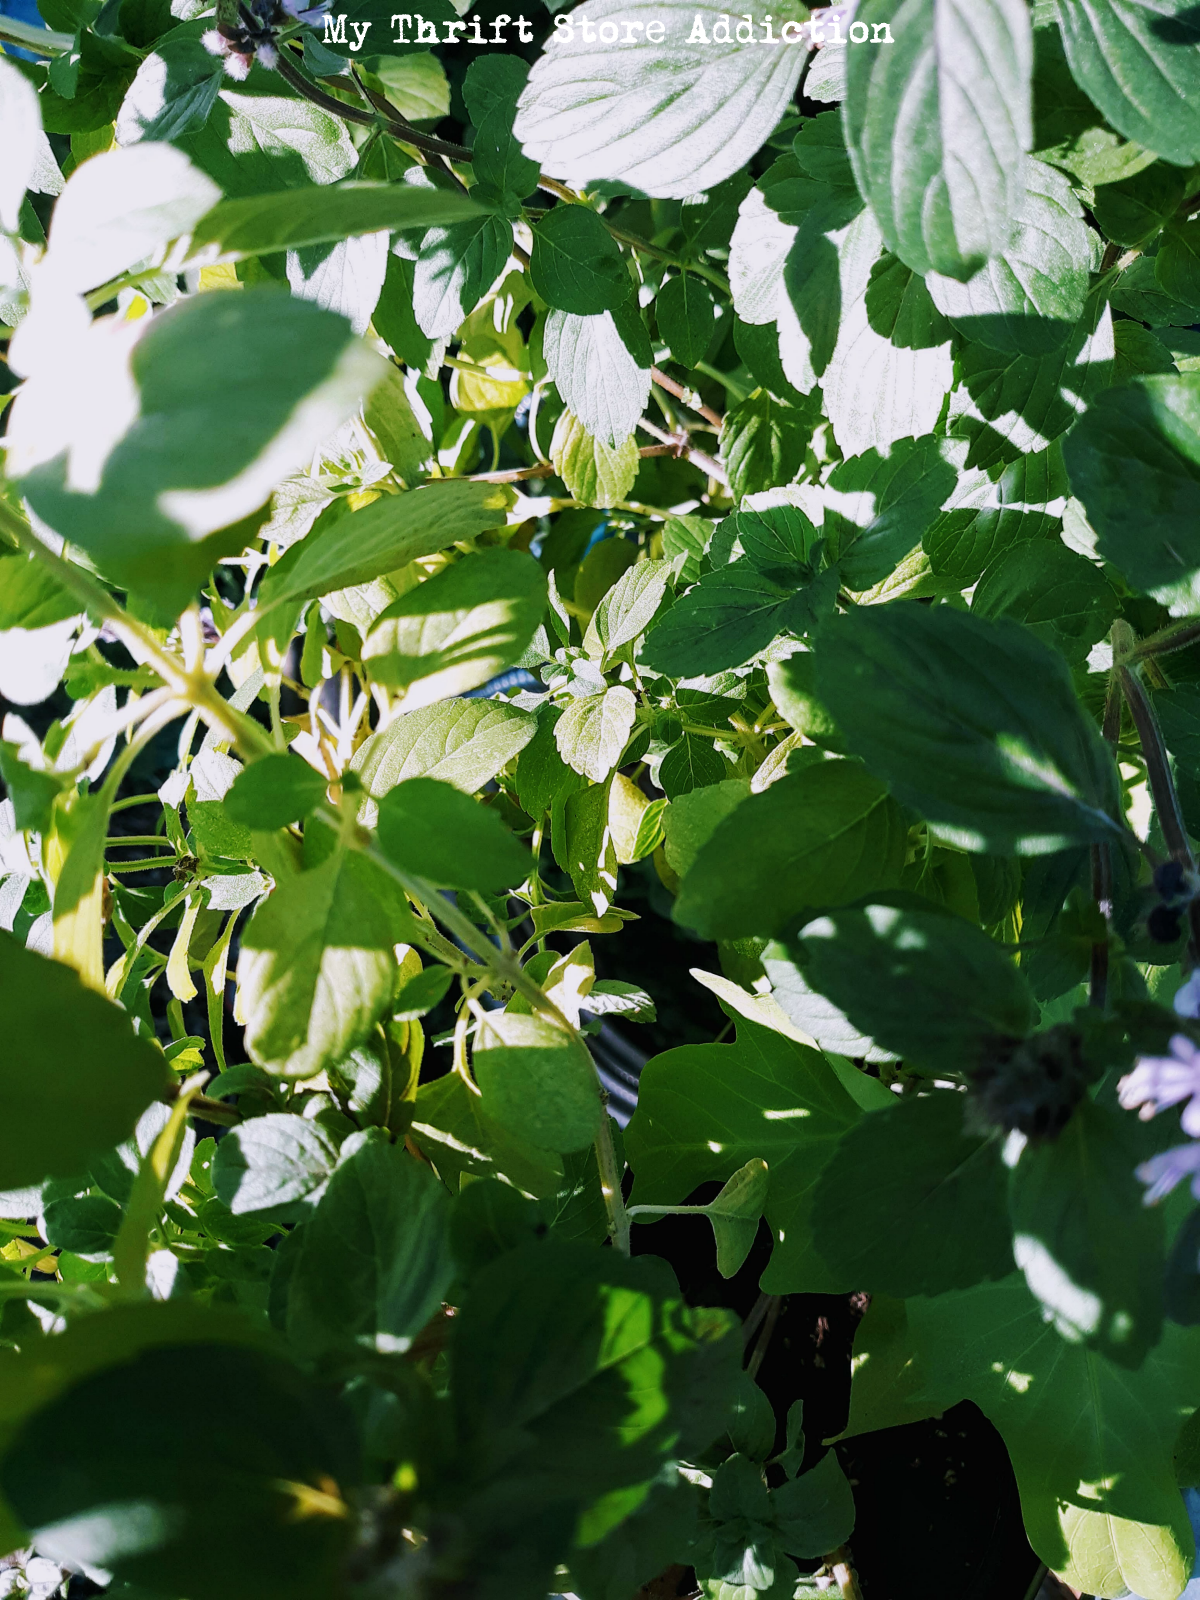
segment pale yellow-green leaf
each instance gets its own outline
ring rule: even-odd
[[[637,476],[639,456],[635,438],[629,437],[616,447],[611,447],[589,434],[573,413],[564,411],[556,426],[550,448],[551,461],[573,497],[585,504],[601,508],[614,506],[627,497]]]

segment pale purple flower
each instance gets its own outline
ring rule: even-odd
[[[1183,1179],[1190,1178],[1193,1196],[1200,1201],[1200,1142],[1171,1148],[1153,1157],[1135,1169],[1136,1177],[1147,1186],[1143,1199],[1145,1205],[1153,1205],[1172,1191]]]
[[[1181,1033],[1170,1040],[1170,1055],[1163,1057],[1140,1057],[1130,1074],[1121,1079],[1118,1087],[1120,1103],[1125,1109],[1140,1107],[1139,1115],[1145,1120],[1172,1106],[1188,1101],[1181,1116],[1181,1128],[1192,1138],[1200,1136],[1200,1048]]]
[[[1177,1015],[1191,1019],[1200,1019],[1200,968],[1198,968],[1178,991],[1174,998],[1174,1009]]]

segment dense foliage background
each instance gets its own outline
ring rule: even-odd
[[[0,817],[0,1526],[3,1592],[142,1600],[494,1600],[770,1597],[1034,1594],[1047,1568],[1079,1593],[1175,1600],[1195,1559],[1185,1494],[1200,1472],[1200,871],[1200,11],[1188,0],[891,0],[727,18],[706,0],[593,0],[562,23],[427,0],[415,44],[374,0],[332,14],[247,0],[38,0],[43,25],[0,17],[0,314],[5,330],[4,478],[0,478]]]

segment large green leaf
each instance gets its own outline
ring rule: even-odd
[[[1003,354],[981,343],[963,343],[955,356],[956,387],[950,398],[948,432],[971,441],[967,465],[987,469],[1019,460],[1023,452],[1039,452],[1067,431],[1078,417],[1080,404],[1112,382],[1115,353],[1112,311],[1095,298],[1065,348],[1037,356]]]
[[[431,340],[450,336],[479,303],[504,268],[513,246],[511,223],[490,213],[446,226],[431,228],[423,238],[414,273],[414,314],[421,329]]]
[[[888,247],[918,273],[937,272],[964,281],[1009,244],[1023,199],[1025,156],[1032,144],[1030,84],[1033,56],[1029,11],[1023,0],[867,0],[856,15],[866,26],[886,21],[892,25],[896,43],[890,48],[848,50],[845,112],[847,139],[859,187],[874,209]]]
[[[1073,489],[1098,535],[1098,551],[1140,589],[1167,605],[1174,615],[1192,613],[1196,608],[1200,567],[1200,372],[1142,378],[1124,388],[1106,391],[1095,400],[1067,439],[1064,451]]]
[[[375,812],[374,803],[405,778],[428,776],[454,785],[465,793],[473,795],[525,747],[538,728],[537,719],[528,712],[505,703],[476,699],[444,702],[399,716],[362,743],[351,762],[351,769],[359,774],[372,800],[364,808],[364,821],[372,822]]]
[[[377,616],[363,645],[363,660],[371,678],[393,690],[405,690],[405,703],[416,707],[473,690],[489,681],[523,655],[541,621],[546,605],[546,577],[540,565],[526,552],[494,549],[472,553],[407,591]]]
[[[1189,1576],[1195,1544],[1171,1459],[1179,1429],[1200,1402],[1197,1332],[1168,1325],[1162,1341],[1136,1372],[1115,1366],[1084,1344],[1068,1344],[1060,1338],[1018,1276],[1000,1283],[908,1303],[908,1349],[917,1355],[921,1404],[910,1409],[913,1416],[928,1415],[966,1398],[975,1401],[1000,1431],[1015,1469],[1026,1531],[1037,1554],[1072,1587],[1098,1596],[1131,1590],[1149,1600],[1175,1600]]]
[[[237,1216],[307,1199],[322,1188],[338,1161],[338,1147],[330,1134],[319,1124],[292,1113],[273,1113],[253,1118],[229,1130],[218,1144],[210,1172],[217,1197]]]
[[[457,191],[403,184],[350,182],[334,185],[282,191],[272,196],[241,197],[222,201],[198,221],[193,232],[192,248],[215,245],[223,258],[252,256],[278,250],[292,250],[383,230],[394,231],[454,224],[477,214],[477,204]]]
[[[802,927],[786,946],[813,989],[834,1003],[865,1036],[901,1056],[956,1072],[971,1066],[986,1035],[1026,1035],[1037,1022],[1037,1012],[1026,981],[1004,952],[978,927],[948,912],[902,901],[834,911]]]
[[[480,1027],[472,1063],[482,1093],[482,1112],[504,1128],[542,1148],[560,1152],[580,1151],[597,1137],[604,1114],[598,1082],[587,1051],[578,1037],[537,1016],[496,1012]]]
[[[953,462],[944,459],[942,442],[928,435],[920,439],[899,439],[886,457],[873,450],[838,464],[822,489],[824,516],[822,530],[844,583],[853,591],[864,591],[884,580],[918,543],[956,484]]]
[[[219,556],[242,550],[253,529],[237,526],[260,507],[283,477],[310,461],[313,450],[351,414],[382,373],[381,358],[352,337],[345,319],[267,288],[248,288],[239,293],[195,295],[154,317],[130,324],[97,323],[68,361],[40,361],[10,412],[8,466],[37,515],[81,546],[108,577],[139,592],[172,617],[188,602]]]
[[[514,837],[494,811],[477,803],[451,784],[420,776],[400,782],[387,793],[379,807],[378,830],[381,849],[397,866],[440,887],[493,892],[521,883],[530,870],[528,850]]]
[[[289,1339],[308,1356],[351,1341],[389,1354],[404,1350],[436,1310],[455,1272],[449,1248],[449,1194],[428,1167],[375,1133],[340,1162],[310,1220],[303,1224],[299,1249],[287,1281],[286,1325]]]
[[[590,434],[607,446],[616,446],[632,435],[650,393],[652,356],[649,340],[638,312],[624,303],[616,309],[585,317],[552,309],[544,325],[543,350],[549,374],[569,410]]]
[[[337,1401],[278,1355],[218,1342],[198,1342],[175,1319],[173,1346],[128,1351],[115,1342],[104,1365],[80,1378],[32,1414],[8,1448],[0,1475],[5,1491],[46,1557],[73,1565],[99,1566],[152,1593],[188,1593],[202,1600],[320,1600],[334,1584],[351,1534],[346,1515],[311,1514],[315,1494],[338,1506],[359,1475],[352,1421]],[[180,1393],[181,1359],[203,1371],[210,1393],[183,1426]],[[25,1383],[36,1396],[44,1385],[25,1372]]]
[[[786,776],[745,801],[717,827],[686,874],[675,906],[674,919],[708,937],[732,938],[777,932],[796,914],[848,903],[873,889],[895,886],[903,866],[907,825],[883,784],[856,761],[825,761]]]
[[[763,48],[762,10],[750,13],[759,19],[736,39],[730,33],[732,19],[707,0],[698,6],[679,0],[654,0],[631,9],[620,0],[598,0],[587,13],[588,23],[614,31],[612,40],[579,25],[559,31],[533,69],[520,102],[515,129],[527,153],[553,174],[580,188],[600,179],[617,179],[652,196],[685,197],[706,191],[738,170],[771,134],[792,96],[806,57],[799,46]],[[661,27],[661,37],[648,39],[648,25]],[[800,5],[793,15],[802,20],[808,9]]]
[[[285,189],[329,184],[349,176],[358,159],[346,124],[338,116],[292,94],[280,80],[270,75],[257,75],[254,89],[222,87],[206,125],[191,133],[175,136],[192,161],[218,183],[226,198],[278,192]]]
[[[3,1056],[3,1095],[6,1108],[0,1152],[0,1188],[14,1189],[39,1183],[44,1177],[76,1174],[93,1157],[128,1138],[145,1108],[170,1093],[170,1075],[156,1047],[135,1033],[130,1017],[83,984],[74,970],[29,951],[8,933],[0,933],[0,987],[3,991],[8,1040]]]
[[[1075,843],[1121,836],[1116,770],[1095,726],[1076,698],[1064,659],[1017,624],[970,616],[945,608],[904,604],[863,608],[832,621],[824,630],[817,655],[819,692],[848,743],[892,789],[898,799],[917,810],[961,847],[995,853],[1045,854]]]
[[[855,1286],[830,1270],[814,1249],[810,1231],[811,1206],[820,1174],[840,1139],[862,1114],[823,1057],[815,1051],[745,1018],[738,1018],[736,1044],[684,1046],[651,1058],[640,1079],[638,1107],[626,1133],[626,1154],[636,1175],[633,1203],[670,1205],[683,1201],[701,1183],[726,1180],[754,1157],[768,1162],[769,1184],[765,1213],[776,1243],[761,1286],[771,1293],[834,1291]]]
[[[1107,634],[1118,611],[1118,598],[1109,581],[1093,563],[1056,541],[1036,539],[1005,550],[985,571],[974,593],[971,612],[985,617],[1007,616],[1026,625],[1033,632],[1062,651],[1075,666],[1086,660],[1090,648]]]
[[[403,937],[403,911],[381,903],[377,891],[378,870],[357,852],[337,852],[312,869],[283,879],[256,912],[243,936],[238,966],[239,1005],[246,1022],[246,1047],[253,1061],[269,1070],[290,1077],[307,1078],[345,1058],[377,1022],[391,996],[396,966],[393,946]]]
[[[535,225],[529,277],[537,293],[551,306],[576,315],[595,315],[614,308],[630,296],[633,286],[619,249],[596,212],[582,205],[558,205]]]
[[[875,216],[867,210],[851,224],[839,248],[841,317],[834,350],[822,380],[826,411],[839,447],[847,458],[874,449],[886,454],[896,439],[929,435],[934,430],[953,380],[949,325],[937,310],[922,279],[893,257],[881,254],[882,238]]]
[[[1189,0],[1162,0],[1158,4],[1140,0],[1057,0],[1058,17],[1069,63],[1075,79],[1107,119],[1122,134],[1177,165],[1188,166],[1200,159],[1200,104],[1195,93],[1200,66],[1200,22]]]
[[[463,1481],[473,1485],[495,1480],[489,1496],[497,1528],[476,1553],[480,1572],[493,1576],[499,1540],[511,1540],[513,1525],[558,1513],[564,1555],[573,1527],[579,1544],[589,1546],[643,1502],[666,1461],[704,1449],[725,1426],[740,1363],[735,1321],[725,1312],[686,1307],[667,1263],[653,1258],[627,1259],[616,1252],[570,1245],[551,1237],[503,1254],[474,1279],[467,1304],[454,1320],[449,1369]],[[520,1593],[544,1593],[554,1580],[552,1564],[521,1588]]]
[[[869,1113],[848,1132],[823,1171],[813,1210],[815,1244],[834,1272],[868,1291],[894,1295],[935,1294],[1010,1274],[1013,1263],[1011,1230],[1005,1212],[1006,1175],[997,1144],[991,1138],[967,1135],[963,1127],[964,1096],[938,1089],[931,1094],[894,1101],[893,1106]]]
[[[450,480],[431,484],[399,496],[384,495],[352,515],[352,521],[343,516],[294,545],[265,576],[259,590],[259,609],[290,601],[302,601],[372,581],[411,562],[503,524],[514,497],[505,486]]]
[[[830,570],[806,585],[798,577],[790,584],[744,560],[708,573],[676,603],[653,631],[641,652],[650,667],[681,676],[694,676],[740,666],[769,645],[782,632],[806,633],[813,628],[821,614],[832,610],[836,599],[837,575]]]
[[[969,468],[961,472],[956,487],[923,539],[923,547],[934,573],[964,588],[975,583],[991,565],[1012,551],[1025,552],[1034,543],[1048,543],[1057,535],[1070,488],[1059,445],[1046,450],[1022,455],[1007,467]],[[954,446],[942,446],[947,455],[954,457]]]
[[[1100,266],[1100,241],[1087,225],[1066,177],[1049,166],[1033,161],[1027,164],[1026,189],[1017,214],[1015,231],[1009,243],[965,282],[932,272],[926,280],[935,304],[965,336],[1006,353],[1035,356],[1067,345],[1083,313],[1092,272]]]
[[[1144,1206],[1134,1170],[1141,1151],[1128,1115],[1084,1099],[1062,1134],[1052,1142],[1026,1147],[1012,1174],[1010,1200],[1015,1256],[1029,1287],[1061,1335],[1073,1344],[1082,1341],[1124,1367],[1138,1368],[1162,1330],[1163,1222],[1161,1212]]]

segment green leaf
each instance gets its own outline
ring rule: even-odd
[[[1060,650],[1074,666],[1084,662],[1092,645],[1106,636],[1118,612],[1118,597],[1105,576],[1091,562],[1057,542],[1034,540],[1008,549],[986,569],[972,597],[972,614],[988,617],[1006,616],[1025,624],[1036,635]]]
[[[396,966],[393,947],[404,931],[376,896],[376,870],[358,852],[337,852],[317,867],[278,882],[270,897],[259,906],[244,933],[238,965],[239,1005],[246,1022],[246,1048],[252,1060],[267,1070],[287,1077],[306,1078],[345,1058],[379,1020],[391,996]]]
[[[991,565],[1013,550],[1023,553],[1057,536],[1070,487],[1060,448],[1056,445],[1045,451],[1021,456],[1008,467],[973,468],[963,471],[942,512],[924,534],[923,546],[935,574],[964,587],[974,584]]]
[[[511,1134],[482,1111],[482,1096],[457,1073],[452,1072],[419,1088],[415,1103],[412,1135],[453,1194],[461,1192],[464,1179],[503,1176],[524,1192],[539,1197],[553,1197],[562,1186],[564,1168],[561,1158],[539,1147],[520,1134]]]
[[[197,1338],[179,1329],[179,1318],[163,1318],[165,1335],[174,1322],[176,1346],[128,1353],[114,1340],[106,1365],[84,1374],[36,1411],[8,1447],[2,1470],[3,1488],[45,1557],[77,1566],[99,1564],[136,1587],[153,1593],[186,1592],[202,1600],[261,1600],[266,1597],[318,1600],[335,1582],[351,1533],[347,1516],[311,1513],[311,1496],[324,1493],[337,1504],[359,1476],[352,1423],[341,1405],[278,1355]],[[179,1367],[182,1351],[203,1370],[212,1389],[185,1428],[180,1425]],[[202,1339],[204,1323],[197,1307],[187,1307]],[[69,1475],[60,1469],[66,1451],[73,1464]]]
[[[563,480],[571,497],[583,504],[604,508],[620,504],[634,487],[639,463],[636,441],[632,436],[624,438],[615,446],[592,434],[570,410],[564,410],[556,425],[550,446],[550,457],[556,471]]]
[[[1037,1011],[1022,973],[985,933],[964,919],[915,901],[911,904],[879,904],[833,912],[802,927],[786,948],[812,988],[832,1001],[861,1032],[895,1054],[950,1071],[961,1071],[973,1062],[986,1035],[1026,1035],[1037,1022]]]
[[[818,690],[850,747],[890,786],[898,799],[938,825],[939,832],[963,848],[999,854],[1045,854],[1073,843],[1117,838],[1121,832],[1115,767],[1093,723],[1076,700],[1065,661],[1017,624],[908,604],[862,608],[825,626],[818,655]]]
[[[851,1486],[834,1452],[828,1451],[809,1471],[771,1491],[771,1505],[774,1523],[783,1546],[798,1558],[821,1559],[845,1543],[853,1530],[855,1522],[855,1503]]]
[[[862,23],[894,22],[896,42],[891,48],[847,51],[846,138],[859,187],[876,214],[887,246],[917,273],[937,272],[964,281],[1008,246],[1022,202],[1026,155],[1032,144],[1031,108],[1032,38],[1028,8],[1019,0],[868,0],[856,14]]]
[[[384,1137],[370,1136],[340,1162],[310,1220],[301,1226],[299,1251],[287,1287],[287,1333],[297,1348],[310,1357],[348,1341],[386,1353],[404,1352],[439,1305],[455,1272],[449,1246],[449,1195],[428,1167]]]
[[[691,868],[704,844],[710,839],[720,823],[743,803],[751,792],[749,783],[745,779],[730,779],[723,782],[700,787],[671,800],[664,815],[665,840],[664,851],[668,865],[682,879]]]
[[[205,127],[180,137],[180,144],[193,162],[214,179],[227,198],[333,183],[348,176],[358,160],[346,124],[338,117],[290,93],[282,83],[263,85],[261,78],[252,91],[222,86]]]
[[[1149,168],[1117,182],[1099,186],[1095,193],[1093,213],[1101,230],[1109,240],[1131,247],[1144,245],[1156,234],[1184,200],[1186,191],[1186,174],[1164,162],[1155,162]]]
[[[0,555],[0,630],[16,629],[37,630],[76,616],[80,610],[80,601],[61,585],[56,577],[41,561],[23,554]]]
[[[1155,329],[1169,327],[1189,328],[1200,316],[1196,306],[1180,302],[1166,292],[1157,278],[1157,259],[1139,255],[1120,275],[1110,297],[1113,307]]]
[[[1137,1369],[1162,1331],[1164,1232],[1161,1212],[1144,1206],[1134,1169],[1143,1144],[1132,1133],[1127,1113],[1092,1103],[1086,1096],[1063,1132],[1054,1142],[1026,1146],[1011,1176],[1010,1198],[1014,1254],[1030,1290],[1058,1331],[1070,1343],[1084,1342],[1122,1367]]]
[[[248,829],[273,831],[299,821],[324,802],[328,781],[300,758],[290,755],[268,755],[244,768],[234,780],[223,801],[224,808],[229,818]]]
[[[854,761],[826,761],[781,778],[764,791],[751,796],[717,827],[686,874],[674,909],[675,920],[710,939],[774,933],[799,912],[848,902],[871,890],[896,884],[903,864],[906,826],[882,783]]]
[[[1095,1595],[1131,1589],[1150,1600],[1173,1600],[1190,1574],[1195,1543],[1173,1469],[1172,1452],[1180,1427],[1199,1402],[1196,1331],[1171,1327],[1137,1372],[1115,1366],[1084,1344],[1064,1344],[1018,1276],[1001,1283],[908,1304],[908,1318],[924,1381],[922,1415],[969,1397],[1001,1432],[1016,1474],[1026,1531],[1037,1554],[1072,1587]]]
[[[1155,275],[1159,287],[1173,299],[1192,305],[1200,301],[1200,221],[1173,222],[1165,230],[1155,262]]]
[[[813,1247],[809,1227],[812,1200],[820,1174],[844,1134],[861,1113],[821,1054],[757,1024],[739,1017],[736,1044],[683,1046],[650,1059],[640,1079],[638,1105],[626,1133],[626,1153],[636,1176],[633,1204],[672,1205],[683,1201],[702,1182],[726,1180],[753,1159],[766,1160],[771,1175],[765,1210],[776,1244],[761,1285],[766,1293],[836,1290],[845,1284],[831,1275]]]
[[[463,1463],[477,1480],[486,1472],[502,1479],[490,1488],[492,1526],[484,1525],[476,1558],[481,1574],[494,1574],[498,1540],[510,1538],[514,1516],[526,1523],[538,1512],[543,1525],[554,1507],[562,1555],[572,1542],[589,1547],[645,1501],[667,1462],[703,1449],[724,1427],[739,1363],[734,1321],[727,1313],[686,1308],[667,1263],[647,1258],[630,1260],[611,1250],[587,1249],[546,1237],[503,1255],[475,1278],[469,1300],[454,1322],[449,1368]],[[553,1547],[542,1571],[530,1576],[521,1593],[543,1593],[553,1583]]]
[[[963,335],[1006,353],[1036,356],[1067,344],[1083,314],[1090,284],[1090,273],[1100,266],[1100,243],[1083,218],[1082,211],[1064,174],[1033,160],[1026,165],[1026,191],[1020,203],[1013,235],[1007,244],[965,281],[931,272],[926,281],[935,304]]]
[[[294,1114],[273,1113],[247,1121],[228,1130],[217,1146],[210,1171],[217,1197],[236,1215],[259,1212],[306,1199],[311,1205],[338,1163],[337,1144],[321,1125]]]
[[[327,243],[383,230],[395,231],[455,224],[477,215],[479,207],[469,196],[454,191],[408,185],[351,181],[335,185],[288,190],[269,196],[242,197],[222,201],[197,222],[193,235],[193,250],[215,244],[223,258],[239,258]]]
[[[529,281],[548,305],[579,316],[596,315],[616,307],[631,296],[632,284],[621,252],[596,212],[581,204],[558,204],[534,225]]]
[[[661,607],[667,591],[670,569],[666,561],[650,560],[637,563],[625,572],[600,602],[592,616],[583,642],[588,653],[604,662],[609,660],[627,647],[636,643],[652,624]]]
[[[881,252],[882,236],[874,215],[867,210],[850,225],[840,249],[840,289],[841,317],[836,344],[822,381],[826,413],[843,456],[858,456],[873,448],[885,454],[897,438],[926,436],[934,431],[953,378],[949,325],[937,310],[921,278]],[[864,54],[890,56],[891,50]]]
[[[584,1148],[598,1136],[603,1113],[598,1082],[588,1053],[580,1040],[540,1017],[492,1011],[480,1025],[471,1061],[482,1096],[482,1111],[502,1127],[544,1149],[566,1153]]]
[[[617,884],[617,854],[609,819],[610,787],[608,783],[596,782],[567,794],[563,807],[562,840],[562,863],[569,874],[580,902],[590,907],[596,916],[603,916],[613,903]]]
[[[484,684],[520,658],[532,639],[546,608],[546,576],[536,561],[526,552],[487,548],[470,554],[411,588],[383,610],[375,620],[363,644],[362,657],[371,679],[393,690],[404,690],[404,704],[416,707],[461,694]]]
[[[512,132],[516,104],[529,72],[525,63],[515,56],[491,57],[483,56],[471,63],[462,93],[477,127],[472,147],[472,166],[475,182],[473,197],[499,209],[506,217],[515,218],[520,215],[521,202],[535,191],[539,174],[537,164],[526,158]]]
[[[3,1071],[6,1114],[0,1152],[0,1187],[13,1189],[78,1172],[93,1157],[127,1139],[144,1110],[170,1091],[170,1075],[157,1049],[135,1033],[131,1020],[115,1006],[83,985],[74,970],[29,951],[7,933],[0,935],[0,985],[4,990],[8,1038]]]
[[[445,702],[402,715],[363,742],[350,762],[350,769],[358,773],[373,801],[381,799],[396,784],[408,778],[426,776],[450,783],[467,794],[475,794],[529,743],[538,727],[537,719],[525,711],[501,702],[474,699]],[[376,807],[368,801],[361,814],[366,825],[372,825]]]
[[[1064,446],[1072,486],[1098,536],[1097,551],[1135,586],[1165,604],[1175,616],[1195,610],[1200,547],[1200,373],[1143,377],[1126,387],[1101,393],[1077,424]]]
[[[766,1162],[755,1158],[733,1174],[715,1198],[702,1208],[713,1228],[718,1272],[726,1279],[734,1276],[746,1260],[754,1243],[769,1187],[769,1175]]]
[[[1041,452],[1075,423],[1081,403],[1112,383],[1115,352],[1113,319],[1109,307],[1094,300],[1065,348],[1035,357],[999,353],[978,342],[961,344],[956,357],[956,387],[950,398],[949,433],[971,441],[966,465],[989,470],[1020,459],[1023,452]]]
[[[837,572],[829,570],[807,585],[783,583],[744,560],[708,573],[677,602],[648,637],[641,658],[654,670],[680,676],[694,676],[739,666],[766,648],[782,632],[806,633],[814,628],[819,617],[833,608],[838,587]]]
[[[735,500],[789,482],[798,475],[805,463],[805,452],[813,431],[813,419],[810,413],[796,409],[777,400],[766,390],[756,389],[751,395],[727,408],[720,436],[720,445]]]
[[[573,698],[555,725],[555,739],[560,756],[567,765],[594,783],[601,783],[618,763],[633,730],[636,711],[636,701],[631,691],[623,684],[605,689],[603,693]]]
[[[31,768],[21,761],[17,744],[0,740],[0,775],[3,779],[8,799],[12,802],[14,825],[17,830],[34,830],[40,833],[48,833],[52,825],[52,807],[57,796],[70,786],[67,779],[52,771],[46,772]]]
[[[99,1259],[111,1255],[114,1242],[122,1220],[121,1208],[113,1201],[105,1197],[92,1195],[62,1199],[45,1203],[43,1213],[46,1241],[57,1250]]]
[[[123,150],[109,150],[76,168],[55,206],[47,253],[60,289],[82,292],[117,277],[172,240],[186,234],[220,197],[213,183],[179,151],[166,144],[148,144]]]
[[[656,297],[655,307],[659,333],[666,342],[674,359],[691,368],[704,357],[713,338],[715,327],[715,303],[712,291],[706,282],[692,274],[683,273],[663,284]]]
[[[73,373],[50,366],[37,368],[10,412],[8,466],[35,512],[53,528],[62,525],[109,578],[136,591],[172,617],[184,608],[219,556],[240,551],[254,530],[240,523],[259,508],[283,477],[310,460],[313,450],[350,415],[381,374],[380,357],[352,338],[345,319],[265,287],[228,294],[191,295],[153,318],[135,346],[113,340],[105,361],[93,374],[95,405],[66,404],[66,389],[79,381]],[[67,469],[71,453],[85,451],[91,464],[85,476]],[[228,382],[232,369],[241,374],[237,385]]]
[[[649,195],[680,198],[707,191],[742,167],[773,131],[791,99],[806,58],[800,47],[761,49],[761,19],[737,40],[730,36],[730,19],[712,4],[693,5],[669,0],[654,13],[653,22],[664,24],[661,42],[628,28],[614,41],[585,40],[582,28],[560,30],[532,70],[520,103],[515,130],[529,156],[574,188],[588,187],[598,179],[618,180]],[[595,27],[624,21],[619,0],[602,0],[586,14]]]
[[[431,340],[449,337],[475,308],[503,270],[512,250],[512,227],[508,221],[491,213],[447,226],[431,228],[423,238],[415,269],[413,310],[419,327]]]
[[[930,1094],[909,1097],[863,1117],[844,1138],[822,1175],[812,1212],[816,1247],[838,1275],[870,1292],[900,1296],[938,1294],[1010,1274],[1013,1266],[1012,1234],[1006,1213],[1007,1175],[994,1139],[968,1135],[963,1129],[964,1095],[939,1089]],[[863,988],[872,981],[864,972]]]
[[[1200,109],[1195,96],[1197,61],[1200,56],[1200,26],[1191,10],[1175,3],[1166,9],[1120,0],[1057,0],[1058,18],[1072,75],[1108,121],[1123,135],[1179,166],[1188,166],[1200,159]]]
[[[440,888],[468,889],[489,893],[521,883],[530,871],[529,850],[516,839],[493,810],[479,804],[448,783],[427,778],[410,778],[391,789],[380,804],[377,825],[381,850],[403,871],[420,876]]]
[[[266,574],[259,590],[259,608],[319,597],[362,584],[395,571],[418,558],[436,553],[455,542],[473,539],[480,533],[503,524],[513,501],[512,491],[503,486],[448,480],[398,495],[385,495],[348,517],[341,517],[292,546]]]
[[[830,475],[822,493],[825,513],[822,528],[844,583],[853,591],[864,591],[883,581],[919,541],[956,485],[954,466],[943,458],[941,441],[929,437],[898,440],[886,457],[873,450],[839,464]]]
[[[616,311],[608,310],[597,316],[582,317],[553,309],[547,314],[543,335],[543,350],[548,372],[567,408],[596,440],[613,448],[632,436],[650,394],[652,355],[649,340],[639,314],[628,302]]]

